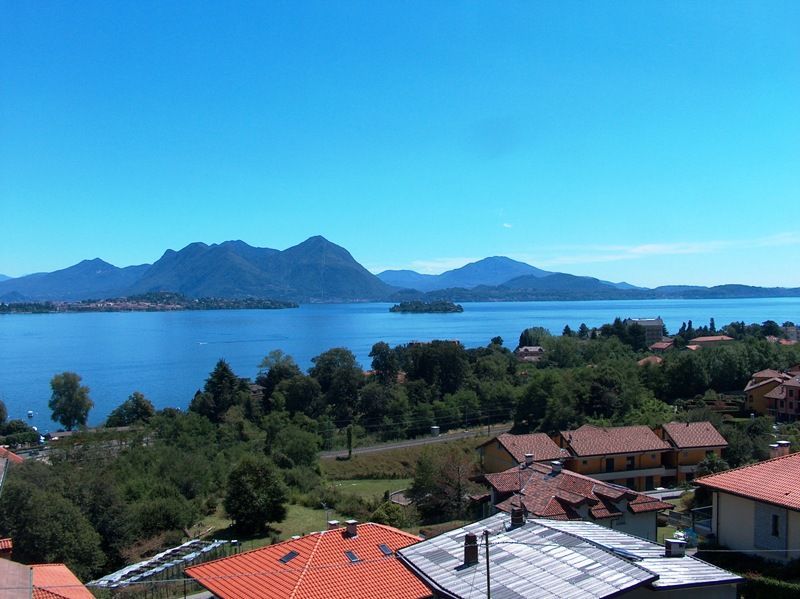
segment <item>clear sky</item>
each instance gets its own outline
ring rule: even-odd
[[[238,238],[257,246],[284,249],[318,233],[343,246],[371,271],[401,267],[436,273],[489,255],[506,255],[543,268],[647,285],[742,283],[800,287],[800,2],[654,2],[303,2],[101,1],[17,2],[0,0],[0,273],[14,276],[66,267],[85,258],[100,257],[119,266],[156,261],[165,249]]]

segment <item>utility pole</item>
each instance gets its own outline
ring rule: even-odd
[[[491,599],[490,584],[490,572],[489,549],[489,530],[484,530],[483,534],[485,542],[486,562],[486,581],[487,585],[486,594],[487,599]]]

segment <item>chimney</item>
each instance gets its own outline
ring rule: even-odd
[[[779,450],[780,452],[779,445],[776,443],[769,445],[769,455],[770,459],[775,458],[780,456]]]
[[[665,539],[665,557],[685,557],[686,541],[677,539]]]
[[[341,523],[337,520],[330,520],[328,521],[327,522],[327,530],[334,530],[339,528]]]
[[[525,522],[525,515],[523,507],[512,507],[511,512],[511,524],[512,528],[517,528],[515,527],[522,526]]]
[[[345,522],[346,526],[346,533],[348,537],[357,537],[357,527],[358,521],[352,519]]]
[[[464,566],[470,566],[478,563],[478,547],[477,536],[472,533],[468,533],[465,535],[464,548]]]
[[[533,463],[533,457],[534,457],[532,453],[528,453],[524,454],[525,461],[525,465],[526,467],[530,467]]]
[[[562,465],[561,461],[557,460],[555,460],[551,462],[552,474],[557,474],[561,472],[562,470]]]
[[[790,451],[790,447],[791,443],[785,440],[777,441],[778,449],[778,456],[784,456],[789,455]]]

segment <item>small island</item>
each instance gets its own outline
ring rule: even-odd
[[[298,308],[298,303],[270,299],[250,298],[235,299],[231,298],[190,298],[174,292],[151,292],[145,294],[101,300],[86,300],[71,302],[34,302],[0,303],[0,314],[23,313],[103,312],[133,312],[143,311],[148,312],[202,310],[273,309]]]
[[[463,307],[459,304],[448,301],[435,301],[431,302],[415,301],[410,301],[406,302],[402,302],[393,306],[389,310],[390,312],[409,313],[458,313],[463,312]]]

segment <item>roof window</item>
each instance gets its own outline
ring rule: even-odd
[[[380,551],[386,556],[390,556],[394,553],[391,548],[390,548],[385,544],[380,544],[379,547]]]
[[[359,559],[353,551],[345,551],[345,554],[348,559],[351,563],[355,563],[361,560],[359,560]]]
[[[285,555],[279,559],[280,562],[285,564],[287,563],[299,555],[299,553],[295,551],[291,550],[293,551],[290,551]]]

